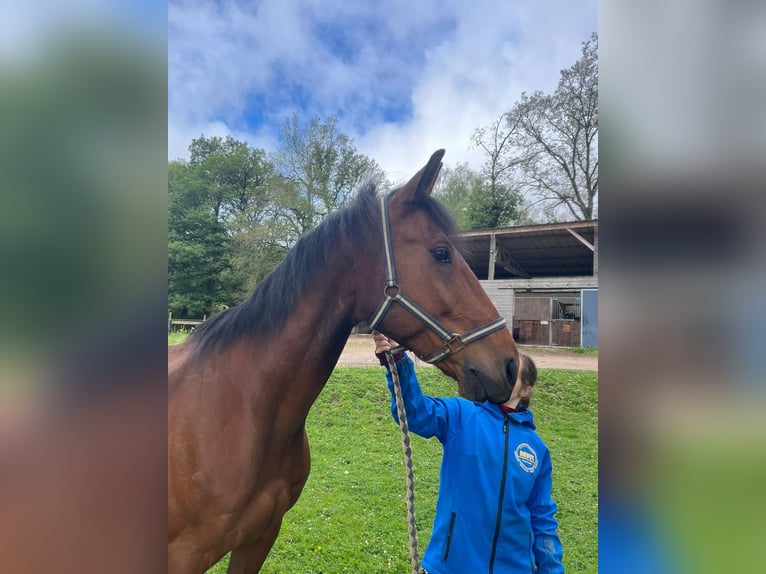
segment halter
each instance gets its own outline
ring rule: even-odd
[[[380,198],[386,273],[386,284],[384,290],[384,297],[368,322],[372,331],[376,329],[395,301],[413,315],[422,323],[438,335],[444,343],[443,347],[427,357],[419,357],[424,361],[432,364],[436,364],[451,355],[458,352],[465,346],[505,327],[507,321],[502,317],[470,331],[462,335],[451,332],[447,329],[433,317],[402,293],[396,279],[387,203],[387,197]],[[404,351],[405,347],[392,348],[393,353]]]

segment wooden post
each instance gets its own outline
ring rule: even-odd
[[[598,279],[598,244],[599,228],[597,224],[594,229],[594,248],[593,271],[593,276]]]
[[[496,234],[492,232],[490,242],[489,260],[488,273],[488,280],[494,280],[495,265],[496,259]]]
[[[553,300],[552,296],[549,300],[549,317],[547,322],[548,324],[548,346],[552,346],[552,338],[553,310]]]

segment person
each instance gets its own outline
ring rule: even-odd
[[[556,505],[552,498],[552,465],[548,448],[535,431],[532,413],[528,408],[537,374],[536,365],[528,355],[521,354],[518,374],[509,399],[504,403],[474,402],[461,398],[440,398],[423,395],[415,374],[413,361],[405,354],[394,356],[400,380],[410,430],[425,438],[436,437],[443,446],[439,493],[431,538],[423,556],[421,572],[426,574],[505,573],[535,572],[539,574],[564,574],[562,546],[557,532]],[[381,333],[373,332],[376,354],[385,367],[384,352],[392,349],[393,342]],[[387,379],[392,398],[391,408],[394,419],[398,420],[391,373],[387,370]]]

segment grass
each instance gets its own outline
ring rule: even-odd
[[[190,334],[186,331],[175,331],[168,334],[168,344],[173,345],[181,343],[187,339]]]
[[[406,516],[404,468],[398,427],[390,416],[388,392],[381,367],[337,367],[311,411],[306,425],[312,452],[312,470],[301,498],[285,517],[280,535],[263,567],[262,573],[309,574],[409,572],[409,561]],[[539,433],[551,449],[554,468],[554,498],[559,506],[558,516],[567,572],[597,573],[597,372],[542,369],[532,406]],[[438,441],[412,436],[419,545],[421,556],[429,539],[438,488],[441,448]],[[440,396],[455,396],[455,383],[434,369],[423,368],[417,372],[425,393]],[[207,572],[224,574],[228,565],[227,556]]]
[[[598,355],[598,348],[594,347],[571,347],[571,352],[579,354],[592,355]]]

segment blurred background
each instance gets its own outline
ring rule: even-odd
[[[761,489],[766,482],[766,304],[766,233],[763,220],[766,207],[766,3],[737,0],[602,1],[600,12],[601,169],[605,194],[600,201],[601,288],[600,395],[600,572],[766,572],[766,560],[760,551],[766,505]],[[146,572],[164,569],[165,526],[166,178],[166,7],[143,2],[84,1],[23,3],[12,0],[0,22],[0,504],[0,550],[7,572]]]
[[[148,572],[165,570],[166,414],[165,336],[166,314],[166,6],[148,3],[92,0],[29,3],[5,2],[0,27],[0,508],[0,555],[7,572]]]
[[[766,377],[764,373],[766,310],[762,299],[766,289],[765,174],[766,141],[766,3],[717,1],[623,2],[606,0],[600,4],[600,66],[602,187],[606,192],[601,202],[601,282],[599,450],[600,476],[599,554],[601,572],[690,572],[765,571],[766,562],[759,547],[763,534],[764,497],[759,486],[766,483]]]

